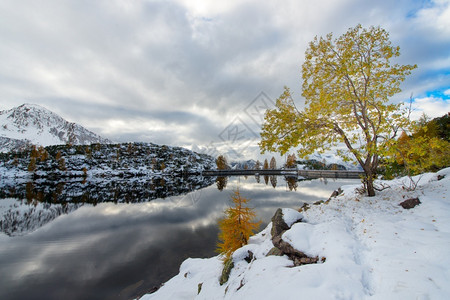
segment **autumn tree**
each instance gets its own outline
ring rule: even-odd
[[[62,171],[66,171],[67,169],[65,164],[65,160],[63,156],[62,158],[62,154],[61,151],[58,151],[55,157],[56,163],[57,161],[58,169]]]
[[[217,251],[223,255],[224,261],[229,259],[234,251],[247,244],[249,237],[259,228],[260,222],[255,220],[256,214],[252,208],[247,207],[248,199],[241,196],[239,189],[236,189],[231,197],[232,202],[232,206],[227,208],[225,211],[225,217],[219,221],[219,241]]]
[[[296,158],[295,153],[293,154],[288,154],[286,162],[286,167],[289,168],[294,168],[296,165]]]
[[[216,182],[217,188],[220,192],[221,191],[225,188],[226,188],[228,179],[226,176],[219,176],[216,178]]]
[[[269,164],[267,159],[266,158],[263,165],[263,169],[265,170],[269,169]]]
[[[44,147],[40,146],[38,149],[38,156],[41,162],[42,162],[46,161],[49,157],[49,155],[47,151]]]
[[[275,157],[272,157],[270,161],[270,169],[276,169],[276,161]]]
[[[225,170],[229,169],[228,163],[226,157],[223,155],[219,155],[216,160],[217,169],[220,170]]]
[[[321,153],[343,143],[347,148],[337,153],[346,160],[356,160],[365,172],[364,183],[369,196],[375,196],[374,180],[380,160],[389,151],[390,143],[397,135],[400,129],[407,125],[408,121],[400,105],[388,103],[389,98],[400,91],[400,83],[418,66],[393,64],[390,60],[400,55],[399,47],[392,46],[387,32],[379,27],[362,28],[359,24],[335,40],[330,32],[326,37],[315,38],[309,45],[305,54],[305,61],[302,66],[302,95],[305,99],[305,106],[303,110],[298,110],[294,102],[289,89],[285,88],[284,92],[277,100],[275,109],[266,111],[264,123],[262,127],[260,147],[262,151],[277,151],[284,155],[290,148],[298,147],[298,156],[303,158],[315,152]]]
[[[442,126],[444,130],[439,130],[438,125],[441,120],[447,118],[447,124],[450,124],[448,116],[441,117],[430,121],[424,116],[418,121],[413,123],[412,131],[409,136],[404,130],[398,139],[393,143],[392,150],[392,155],[388,157],[387,162],[388,175],[406,175],[411,178],[412,188],[414,188],[417,182],[413,182],[411,177],[420,173],[434,171],[450,166],[450,143],[444,129],[448,126]]]
[[[29,172],[33,172],[36,171],[37,167],[36,162],[39,156],[39,153],[35,145],[33,145],[30,152],[30,162],[27,169],[28,169]]]

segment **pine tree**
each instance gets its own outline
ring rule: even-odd
[[[261,164],[259,160],[257,160],[254,167],[255,170],[260,170],[261,168]]]
[[[239,189],[236,189],[231,197],[233,207],[226,208],[225,213],[225,217],[219,221],[219,226],[220,230],[219,237],[219,241],[217,251],[218,252],[224,255],[224,261],[230,258],[233,252],[239,248],[247,244],[249,238],[258,228],[261,222],[259,221],[255,221],[256,214],[253,209],[246,206],[249,200],[241,196]]]

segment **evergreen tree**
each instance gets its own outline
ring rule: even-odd
[[[232,206],[225,210],[225,217],[219,221],[219,227],[220,231],[219,236],[219,241],[217,251],[224,255],[224,261],[230,258],[233,252],[239,248],[247,244],[249,237],[258,229],[261,222],[259,221],[255,221],[256,214],[253,209],[246,206],[249,200],[241,196],[239,189],[236,189],[231,197],[232,202]]]

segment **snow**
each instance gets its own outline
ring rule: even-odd
[[[0,139],[3,143],[0,143],[0,152],[7,152],[16,148],[21,141],[43,146],[65,144],[69,142],[69,136],[71,136],[71,142],[74,144],[110,143],[110,140],[105,139],[77,124],[68,122],[58,115],[41,106],[33,104],[25,104],[8,110],[0,111]]]
[[[288,226],[291,227],[293,223],[303,218],[303,215],[297,211],[293,209],[289,208],[283,208],[282,211],[283,215],[283,219]]]
[[[374,197],[359,194],[357,185],[342,187],[344,193],[327,202],[312,206],[301,214],[289,209],[283,209],[285,221],[292,227],[284,233],[282,238],[294,247],[310,256],[325,258],[324,262],[294,267],[292,261],[285,256],[266,256],[272,245],[270,232],[271,224],[258,234],[250,238],[249,244],[236,251],[233,255],[234,267],[231,272],[228,282],[220,287],[219,280],[222,269],[222,262],[219,256],[206,259],[187,259],[180,268],[180,273],[166,283],[156,293],[145,295],[142,299],[350,299],[450,299],[450,202],[448,189],[450,181],[450,167],[435,173],[428,173],[412,178],[419,184],[414,191],[409,190],[410,183],[408,177],[389,181],[376,181],[377,185],[387,187]],[[411,210],[404,210],[398,203],[417,196],[422,203]],[[254,253],[254,259],[248,263],[245,259],[249,250]],[[294,222],[301,217],[303,222]]]

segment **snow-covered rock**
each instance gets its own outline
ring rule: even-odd
[[[220,257],[205,259],[189,259],[181,266],[179,274],[167,282],[156,293],[145,295],[142,299],[365,299],[449,299],[450,259],[449,253],[450,245],[450,167],[437,173],[427,173],[412,179],[419,183],[415,191],[408,190],[408,178],[376,182],[390,187],[380,192],[374,197],[367,197],[358,193],[359,186],[343,186],[343,193],[328,202],[312,206],[302,213],[302,222],[293,224],[291,228],[283,233],[283,237],[298,250],[310,255],[326,258],[325,262],[294,267],[292,261],[285,256],[265,256],[273,246],[270,231],[272,224],[249,240],[249,244],[236,251],[233,256],[234,266],[227,283],[221,286],[219,282],[222,266]],[[399,205],[404,199],[419,197],[421,204],[412,209],[406,210]],[[244,259],[250,249],[254,258],[249,262]]]

